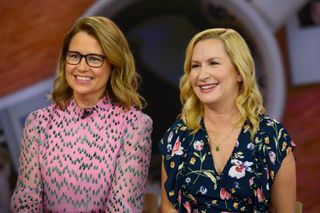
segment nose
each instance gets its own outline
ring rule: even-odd
[[[88,70],[88,66],[86,62],[85,57],[82,57],[80,60],[79,64],[77,65],[77,69],[80,71],[84,71]]]
[[[199,73],[199,77],[198,75],[199,80],[203,81],[209,78],[210,76],[210,75],[206,66],[204,65],[203,64],[200,68]]]

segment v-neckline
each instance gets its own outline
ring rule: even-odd
[[[206,140],[207,148],[208,148],[208,152],[210,152],[211,163],[214,171],[218,177],[221,177],[224,173],[225,175],[225,170],[226,170],[228,166],[229,168],[231,163],[232,157],[240,145],[239,146],[239,141],[243,133],[244,129],[244,125],[242,125],[239,135],[238,135],[235,143],[236,143],[231,152],[229,157],[220,173],[217,170],[215,166],[213,154],[212,154],[209,142],[209,136],[204,124],[203,122],[203,128]]]

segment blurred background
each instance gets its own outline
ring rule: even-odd
[[[136,60],[138,70],[143,80],[140,91],[150,104],[144,111],[154,119],[153,150],[148,190],[159,194],[160,168],[160,158],[158,150],[158,144],[162,135],[174,120],[180,110],[178,82],[183,70],[184,52],[188,41],[196,33],[204,29],[214,27],[231,27],[239,31],[246,39],[253,53],[257,69],[257,77],[263,93],[269,114],[283,123],[297,145],[295,152],[297,166],[298,200],[302,202],[305,212],[320,212],[320,171],[318,150],[320,149],[320,0],[237,0],[117,0],[70,0],[30,1],[18,0],[7,1],[0,0],[0,150],[0,188],[3,192],[0,197],[0,212],[8,212],[9,198],[16,181],[20,139],[25,118],[31,111],[50,104],[45,96],[50,93],[55,72],[57,60],[64,36],[78,17],[90,15],[101,15],[111,18],[127,36]]]

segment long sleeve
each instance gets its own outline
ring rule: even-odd
[[[42,130],[41,126],[37,118],[37,113],[35,112],[28,116],[26,121],[20,148],[20,161],[18,179],[16,187],[11,199],[11,211],[16,212],[42,212],[42,194],[43,190],[41,177],[40,173],[39,156],[39,147],[41,144],[41,139],[40,134]]]
[[[106,205],[106,212],[125,212],[132,213],[141,212],[143,207],[143,198],[148,174],[151,155],[151,143],[152,121],[148,116],[142,114],[138,116],[134,116],[128,120],[128,126],[124,127],[122,141],[122,147],[119,152],[119,156],[117,160],[117,165],[113,179],[112,184]]]

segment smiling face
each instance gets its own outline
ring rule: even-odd
[[[205,106],[214,107],[225,107],[231,104],[235,105],[235,101],[239,92],[239,83],[242,79],[230,59],[221,40],[217,39],[206,39],[200,41],[195,44],[191,60],[191,67],[189,79],[193,89],[198,98]]]
[[[78,105],[82,108],[93,106],[98,102],[99,98],[105,95],[106,91],[107,83],[109,79],[111,72],[111,66],[106,59],[101,67],[97,68],[90,67],[86,62],[85,58],[82,56],[80,63],[76,65],[73,65],[66,63],[66,79],[69,85],[73,91],[73,96]],[[91,54],[104,55],[101,46],[97,40],[92,36],[85,32],[79,32],[72,38],[69,47],[69,52],[75,52],[79,53],[83,55]]]

